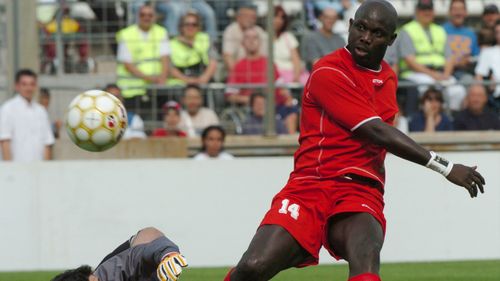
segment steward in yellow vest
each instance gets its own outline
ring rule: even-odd
[[[440,26],[433,23],[429,24],[429,30],[432,40],[431,41],[420,23],[414,20],[401,27],[410,37],[416,52],[415,57],[416,62],[429,68],[434,70],[443,71],[446,63],[445,52],[447,41],[446,31]],[[400,63],[401,77],[406,78],[411,71],[405,61],[401,59]]]
[[[129,99],[138,96],[145,95],[148,85],[153,84],[166,84],[166,79],[168,75],[168,57],[170,52],[167,32],[165,28],[155,24],[154,9],[150,6],[145,5],[140,8],[138,24],[131,25],[119,31],[116,36],[118,46],[117,84],[122,90],[122,94],[125,99]],[[125,53],[126,59],[120,57]]]
[[[208,34],[200,31],[200,27],[201,19],[197,13],[189,12],[180,19],[179,29],[180,35],[170,41],[172,74],[167,83],[171,85],[194,84],[203,84],[209,82],[215,73],[216,67],[216,55],[212,45]]]

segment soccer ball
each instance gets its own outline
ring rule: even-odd
[[[89,90],[75,97],[70,104],[67,110],[65,121],[66,130],[70,138],[76,145],[85,150],[95,152],[107,150],[119,142],[124,133],[127,126],[127,117],[125,109],[120,100],[114,96],[102,90]]]

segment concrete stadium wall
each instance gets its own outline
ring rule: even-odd
[[[146,226],[156,226],[177,242],[193,266],[226,266],[235,264],[247,246],[261,218],[268,208],[272,197],[284,184],[293,164],[292,157],[277,158],[259,158],[200,162],[192,160],[63,161],[29,164],[0,164],[0,271],[11,270],[61,269],[86,263],[95,265],[117,245],[127,239],[139,229]],[[387,235],[382,258],[383,262],[404,261],[482,259],[500,259],[500,152],[444,153],[452,161],[479,165],[479,169],[487,179],[487,193],[471,201],[465,191],[454,187],[438,174],[391,156],[387,160],[388,179],[386,197]],[[333,262],[324,252],[322,262]]]

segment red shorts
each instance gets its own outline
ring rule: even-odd
[[[326,238],[327,232],[326,228],[329,218],[337,214],[343,213],[362,212],[371,214],[380,223],[385,235],[386,222],[383,212],[384,204],[383,195],[379,189],[355,180],[339,177],[340,178],[329,180],[291,180],[273,199],[271,207],[265,216],[260,225],[279,225],[286,229],[304,249],[311,254],[312,258],[297,267],[303,267],[317,264],[319,259],[319,253],[321,246],[325,247],[334,258],[338,259],[343,258],[336,255],[330,247]]]

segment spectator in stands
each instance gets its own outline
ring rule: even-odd
[[[274,46],[274,63],[276,64],[280,78],[280,82],[289,83],[298,82],[304,85],[308,78],[309,74],[304,68],[298,49],[299,44],[296,38],[292,33],[287,31],[289,20],[287,15],[282,6],[275,6],[274,27],[275,31]]]
[[[48,113],[49,109],[51,97],[50,91],[46,88],[41,88],[38,102],[44,107]],[[51,122],[51,128],[53,132],[55,138],[58,139],[59,137],[60,128],[62,127],[62,121],[59,119],[57,119],[53,122]]]
[[[467,15],[467,8],[465,0],[451,0],[449,8],[449,21],[444,24],[443,26],[447,34],[448,42],[452,52],[452,58],[455,63],[454,68],[454,72],[453,74],[456,79],[463,81],[471,81],[473,78],[473,72],[474,64],[479,54],[479,47],[476,35],[473,30],[465,26],[465,22]]]
[[[37,87],[37,75],[32,71],[28,69],[22,69],[15,74],[15,87],[16,95],[4,103],[0,109],[0,142],[2,153],[3,161],[28,162],[46,160],[51,160],[51,147],[54,143],[54,137],[47,112],[44,107],[33,100]]]
[[[209,35],[212,42],[217,39],[217,19],[211,6],[207,4],[205,0],[192,0],[188,1],[182,0],[156,0],[155,3],[156,11],[163,16],[163,25],[167,30],[170,36],[176,36],[180,33],[178,24],[181,18],[188,10],[194,10],[202,17],[205,30]],[[148,1],[145,0],[134,0],[133,13],[136,14],[137,8],[143,5]]]
[[[466,105],[465,109],[458,113],[454,121],[454,130],[500,130],[500,120],[498,115],[487,110],[486,105],[488,101],[488,96],[485,87],[480,84],[474,84],[469,87],[466,99]]]
[[[246,53],[246,57],[238,61],[229,76],[227,84],[262,84],[267,83],[267,58],[260,53],[261,40],[259,34],[258,29],[252,28],[244,31],[244,36],[243,45]],[[286,123],[290,134],[297,132],[298,109],[289,91],[285,89],[276,89],[275,93],[276,99],[276,106],[277,112]],[[240,89],[228,87],[226,95],[227,100],[231,103],[243,106],[248,106],[250,98],[253,90],[242,88]],[[275,79],[279,79],[279,74],[275,68]]]
[[[340,0],[313,0],[315,8],[321,11],[323,11],[326,9],[334,9],[337,13],[341,13],[343,9],[342,4]]]
[[[193,159],[198,160],[214,160],[218,159],[223,160],[230,160],[234,159],[234,156],[224,151],[224,143],[226,134],[223,128],[219,126],[213,125],[204,129],[201,135],[202,143],[202,147],[200,152],[195,155]]]
[[[498,7],[494,4],[489,4],[485,6],[483,11],[481,25],[478,33],[479,43],[480,47],[485,47],[495,45],[495,41],[494,28],[496,21],[500,20],[500,16]]]
[[[140,110],[150,106],[150,98],[147,94],[147,87],[152,84],[161,85],[165,85],[169,71],[169,63],[170,49],[167,31],[162,27],[155,24],[155,13],[153,7],[149,5],[144,5],[140,7],[138,14],[139,16],[138,24],[134,24],[123,29],[118,32],[116,38],[118,43],[117,62],[117,72],[118,78],[117,85],[121,88],[125,103],[125,107],[129,109]]]
[[[308,69],[312,69],[312,66],[323,56],[345,46],[345,40],[340,35],[333,33],[333,27],[338,18],[337,12],[331,8],[325,8],[322,12],[319,18],[323,26],[317,31],[312,32],[305,35],[302,44],[303,48],[302,53],[306,62]]]
[[[183,131],[179,128],[180,122],[180,114],[181,108],[180,104],[174,101],[169,101],[163,105],[163,110],[164,116],[164,120],[163,128],[158,128],[153,131],[152,137],[185,137],[188,135]]]
[[[418,113],[411,117],[409,125],[409,130],[412,132],[427,132],[444,131],[448,131],[453,130],[452,123],[448,117],[443,111],[443,101],[444,103],[443,94],[438,90],[433,88],[429,88],[423,95],[421,98],[421,109]]]
[[[500,83],[500,20],[498,20],[494,28],[496,40],[496,45],[490,47],[486,47],[481,50],[477,65],[475,71],[477,80],[481,81],[485,79],[489,79],[493,82]],[[500,99],[500,86],[492,84],[490,89],[491,89],[493,93],[493,97],[496,99]]]
[[[202,106],[203,102],[201,91],[200,87],[196,85],[188,85],[184,91],[183,102],[185,110],[182,110],[180,115],[181,119],[179,127],[186,132],[189,137],[198,136],[206,127],[219,124],[219,119],[216,114],[213,110]]]
[[[171,79],[168,80],[169,84],[203,84],[207,83],[212,79],[217,67],[217,54],[207,34],[201,31],[201,20],[199,15],[193,11],[189,11],[180,19],[179,26],[180,34],[170,41],[172,67],[171,72]]]
[[[411,116],[418,112],[419,106],[419,92],[416,86],[411,86],[405,85],[398,87],[396,95],[399,106],[404,113],[406,114],[401,117],[407,116]],[[393,44],[387,48],[386,54],[384,59],[391,67],[398,77],[398,81],[400,82],[400,85],[404,83],[408,84],[409,81],[399,76],[399,62],[401,59],[400,41],[400,37],[397,37]]]
[[[255,29],[258,33],[262,43],[260,46],[260,53],[266,55],[267,53],[267,36],[263,29],[256,25],[257,15],[256,7],[252,5],[243,5],[237,10],[236,21],[232,23],[224,30],[222,46],[223,48],[223,57],[226,68],[228,72],[232,71],[234,66],[238,60],[242,59],[246,54],[243,47],[243,34],[246,29]]]
[[[250,108],[251,110],[245,121],[243,125],[243,134],[248,135],[260,135],[264,133],[264,117],[266,113],[266,97],[261,93],[253,93],[250,99]],[[287,130],[284,123],[282,119],[277,114],[276,119],[276,134],[287,134]]]
[[[144,131],[144,123],[141,117],[133,111],[126,108],[127,115],[127,127],[123,136],[122,139],[126,140],[127,139],[145,139],[146,135]],[[115,84],[107,84],[103,90],[113,95],[123,102],[123,97],[121,93],[121,89]]]
[[[445,89],[449,108],[454,111],[460,110],[466,91],[462,85],[458,85],[456,80],[452,75],[454,68],[454,62],[451,50],[447,42],[447,38],[445,29],[433,22],[435,17],[432,0],[418,0],[416,7],[416,16],[414,20],[404,25],[399,34],[399,47],[402,59],[400,62],[400,77],[419,84],[425,84],[418,89],[421,93],[427,89],[429,85],[438,84]]]
[[[84,38],[76,39],[78,33],[82,33],[84,30],[78,21],[70,17],[70,11],[68,7],[64,7],[54,15],[53,19],[44,26],[43,30],[47,35],[51,36],[48,43],[44,45],[45,59],[42,63],[41,68],[43,72],[55,73],[57,67],[63,67],[65,72],[68,73],[73,71],[80,73],[85,73],[94,68],[94,62],[89,57],[89,47],[88,43]],[[57,33],[57,13],[62,12],[61,30],[65,40],[63,41],[65,64],[64,66],[57,65],[56,60],[56,44],[53,36]],[[73,69],[71,53],[70,52],[70,47],[73,42],[76,46],[78,55],[78,61]]]

